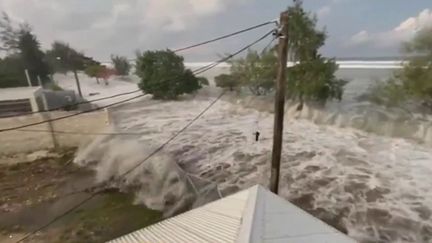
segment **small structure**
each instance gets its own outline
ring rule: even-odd
[[[15,88],[4,88],[0,89],[0,116],[4,115],[17,114],[23,114],[31,112],[36,112],[43,108],[38,103],[37,99],[43,95],[42,87],[17,87]]]
[[[109,243],[144,243],[157,242],[161,243],[172,242],[186,242],[190,243],[219,242],[260,243],[264,242],[281,243],[352,243],[357,242],[316,218],[260,186],[255,186],[248,189],[169,219],[111,241]]]

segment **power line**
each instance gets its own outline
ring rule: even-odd
[[[121,93],[114,95],[106,97],[90,100],[88,100],[67,105],[51,109],[39,111],[36,111],[23,114],[11,115],[4,116],[0,116],[0,118],[8,118],[22,116],[35,114],[40,113],[50,112],[55,111],[66,109],[70,107],[76,106],[78,105],[90,103],[92,102],[104,100],[113,98],[130,94],[136,93],[142,90],[139,89],[134,91],[129,92]]]
[[[201,67],[193,71],[192,72],[196,75],[198,75],[205,72],[230,59],[238,55],[264,39],[273,33],[274,33],[274,30],[271,30],[264,35],[258,39],[237,51],[221,59],[203,67]],[[80,135],[141,135],[138,133],[123,133],[119,132],[121,133],[98,133],[94,134],[88,133],[83,133]],[[67,131],[53,131],[53,133],[64,134],[75,134],[79,135],[80,133],[69,132]],[[36,130],[29,130],[25,129],[27,130],[22,130],[20,131],[29,132],[50,132],[52,131]],[[271,44],[272,44],[275,39],[274,37],[271,42],[268,44],[266,48]],[[41,122],[38,124],[46,122],[51,121],[53,120],[49,120]],[[13,130],[20,129],[18,128],[14,129],[11,130]],[[3,131],[1,130],[0,130],[1,133]]]
[[[120,178],[130,173],[141,165],[154,155],[164,148],[166,145],[172,141],[188,128],[196,121],[204,115],[214,104],[220,100],[225,93],[226,92],[222,92],[214,101],[193,119],[184,127],[180,130],[173,136],[155,150],[149,155],[141,162],[131,168],[119,177]]]
[[[83,132],[65,131],[61,131],[57,130],[51,131],[46,130],[28,129],[21,129],[17,131],[23,132],[42,133],[47,133],[62,134],[81,135],[93,136],[98,135],[102,136],[107,135],[120,135],[131,136],[142,135],[145,133],[141,132],[139,133],[119,132],[112,132],[114,133],[106,132]]]
[[[137,168],[157,153],[165,147],[169,143],[172,141],[188,128],[196,121],[206,113],[215,103],[221,99],[225,92],[222,92],[216,99],[192,120],[184,127],[180,130],[173,136],[155,150],[151,153],[141,162],[124,173],[120,175],[117,179],[121,178],[127,175]],[[67,215],[71,213],[89,201],[101,192],[99,191],[94,192],[88,197],[83,200],[79,203],[60,215],[56,217],[37,229],[31,232],[16,242],[21,242],[27,239],[38,232],[48,227],[54,223]],[[108,182],[104,182],[106,183],[101,183],[102,186]],[[93,188],[97,188],[97,186]]]
[[[9,128],[1,129],[0,128],[0,132],[4,132],[8,131],[17,130],[23,128],[29,127],[46,123],[65,119],[76,116],[86,113],[88,113],[100,110],[130,101],[144,96],[147,94],[142,94],[128,99],[113,103],[109,104],[110,105],[103,106],[88,110],[60,117],[46,120],[34,123],[18,126]]]
[[[86,203],[95,197],[99,192],[94,192],[96,193],[92,193],[91,196],[86,198],[76,205],[71,208],[65,212],[59,215],[44,225],[33,231],[29,233],[22,238],[15,242],[17,243],[22,242],[38,232],[48,227],[60,219],[79,208]]]
[[[151,153],[142,161],[125,172],[115,179],[119,179],[129,174],[140,166],[153,156],[163,149],[167,145],[176,138],[182,133],[186,130],[195,122],[200,118],[224,96],[225,92],[223,92],[212,102],[201,112],[193,119],[189,122],[180,130],[155,150]],[[77,209],[100,193],[100,190],[91,194],[90,196],[79,203],[62,214],[56,217],[52,220],[32,232],[28,234],[24,237],[17,241],[17,243],[27,239],[38,232],[48,227],[55,222]],[[267,34],[251,44],[246,49],[242,48],[243,51],[260,41],[266,37],[274,31],[272,31]],[[223,58],[227,60],[236,55],[232,54],[225,58]],[[215,65],[204,71],[206,71],[218,65],[221,62],[217,62]],[[108,181],[101,184],[102,185],[108,183]],[[235,52],[238,54],[239,52]]]
[[[238,51],[227,56],[217,61],[207,65],[194,70],[195,75],[198,75],[211,69],[224,62],[234,57],[247,50],[251,47],[264,39],[270,35],[275,31],[273,30],[272,30],[268,32],[260,38],[249,44]]]
[[[174,52],[179,52],[183,51],[204,45],[211,43],[243,33],[271,24],[277,24],[277,21],[268,21],[261,24],[256,25],[251,27],[234,32],[230,34],[225,35],[206,41],[196,44],[191,45],[186,47],[175,49]],[[112,98],[125,95],[134,93],[140,91],[140,90],[130,92],[117,94],[112,96],[95,99],[94,100],[84,101],[73,104],[63,106],[52,109],[42,111],[30,112],[25,114],[13,115],[4,116],[0,116],[0,118],[7,118],[20,116],[24,115],[28,115],[40,113],[47,112],[55,111],[65,109],[69,107],[103,100]],[[133,60],[135,59],[130,59]]]
[[[276,21],[270,21],[257,25],[229,34],[219,37],[206,41],[196,44],[181,48],[179,48],[172,51],[176,52],[180,52],[183,51],[200,46],[214,42],[227,38],[240,34],[246,32],[271,24],[275,24],[278,22]]]

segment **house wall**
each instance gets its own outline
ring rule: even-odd
[[[90,142],[99,135],[94,134],[109,130],[108,117],[108,111],[95,112],[87,113],[65,119],[52,122],[53,131],[64,131],[77,134],[54,134],[56,140],[60,147],[75,147]],[[0,133],[0,158],[14,156],[40,150],[52,149],[54,144],[50,133],[45,131],[49,131],[49,126],[45,123],[39,125],[12,131],[8,131]],[[49,118],[47,116],[48,113],[51,119],[75,113],[67,112],[50,112],[31,115],[0,119],[0,128],[6,128],[29,124],[42,121]],[[42,131],[44,132],[37,132],[34,130]]]

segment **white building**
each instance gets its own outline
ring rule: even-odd
[[[43,108],[40,100],[43,95],[43,89],[40,87],[18,87],[14,88],[0,88],[0,116],[8,114],[18,114],[23,113],[36,112]]]
[[[266,243],[350,243],[357,242],[316,218],[260,186],[255,186],[249,189],[179,215],[111,241],[109,243],[150,243],[154,242],[163,243],[175,243],[179,242],[190,243],[194,242],[198,243],[213,242]]]

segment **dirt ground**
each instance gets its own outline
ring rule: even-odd
[[[87,188],[92,188],[94,175],[92,171],[78,167],[71,163],[75,150],[69,149],[59,152],[60,157],[44,158],[32,162],[0,165],[0,243],[16,242],[20,239],[69,209],[89,196]],[[132,196],[113,191],[107,191],[95,197],[87,203],[70,214],[29,238],[25,242],[103,242],[144,227],[156,222],[162,218],[161,213],[132,203]]]

